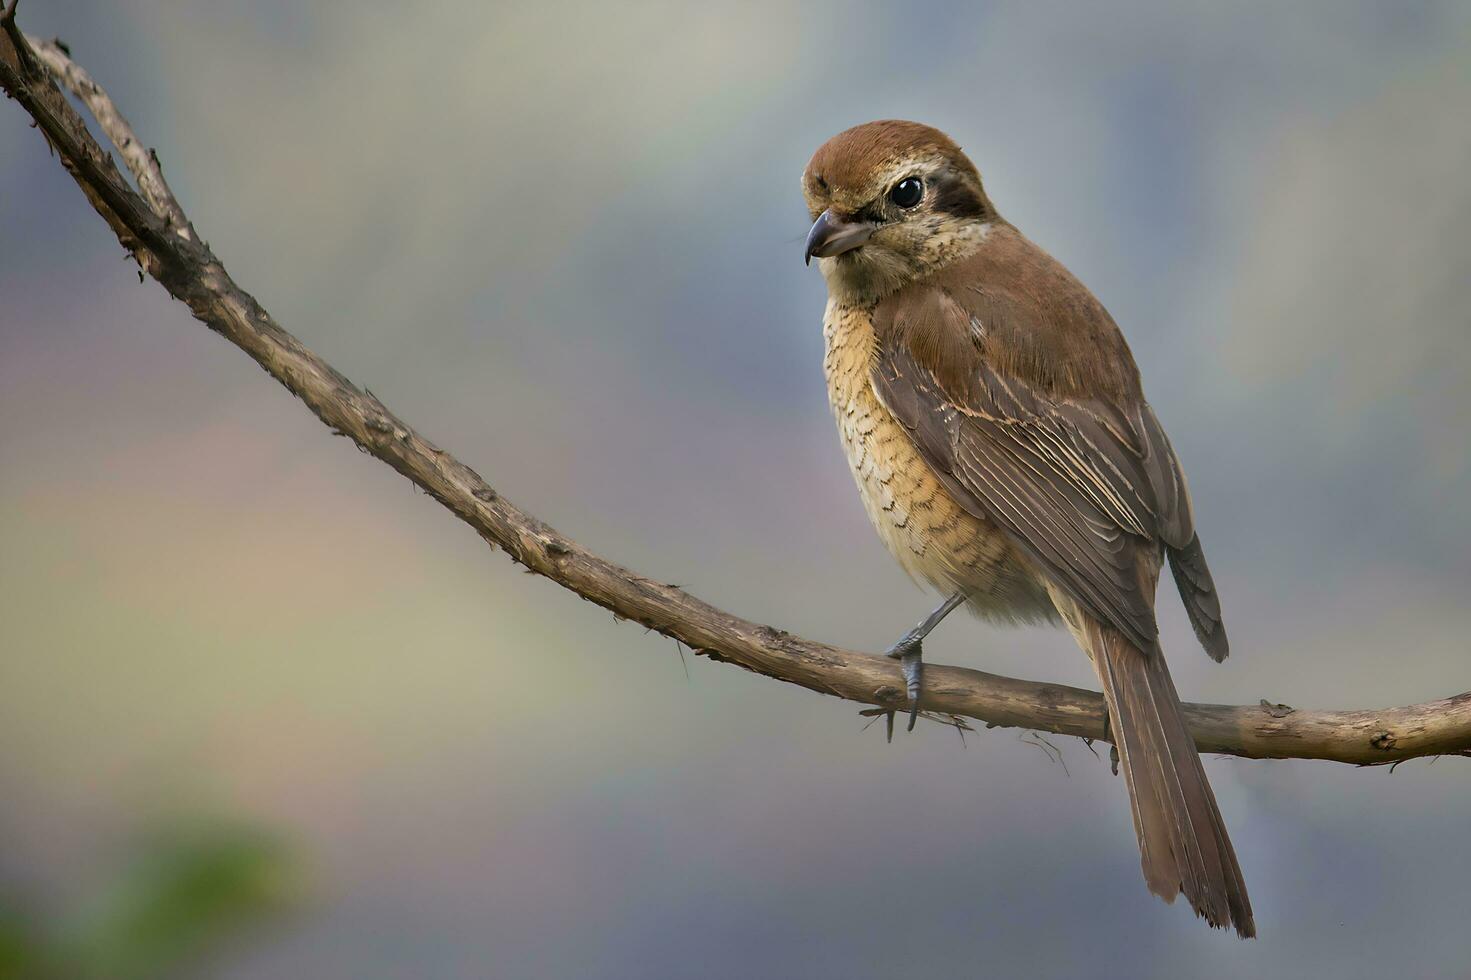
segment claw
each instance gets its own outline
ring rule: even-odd
[[[906,688],[911,707],[906,731],[913,731],[919,710],[919,700],[922,686],[923,662],[919,646],[917,643],[913,650],[902,654],[901,665],[906,683]]]
[[[921,638],[912,632],[903,638],[887,651],[887,657],[900,660],[910,707],[909,718],[906,731],[912,732],[915,726],[919,710],[919,698],[922,687],[922,674],[923,670]],[[890,727],[890,737],[892,734],[892,716],[889,721]]]

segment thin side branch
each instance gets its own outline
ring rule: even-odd
[[[0,86],[28,112],[94,207],[137,261],[199,320],[243,350],[328,426],[412,481],[513,560],[623,617],[674,638],[701,655],[822,693],[890,709],[905,705],[904,682],[895,661],[807,640],[724,612],[671,585],[649,580],[593,554],[503,498],[473,470],[433,444],[284,331],[249,294],[239,288],[197,234],[163,180],[156,156],[143,146],[110,99],[57,43],[33,43],[33,53],[14,25],[14,0],[0,18]],[[1256,758],[1309,758],[1365,765],[1443,754],[1471,756],[1471,691],[1444,700],[1384,710],[1314,712],[1265,703],[1252,706],[1186,704],[1186,713],[1200,751]],[[1072,687],[1013,679],[955,667],[929,666],[923,706],[928,713],[976,718],[991,727],[1017,727],[1095,740],[1106,739],[1102,696]],[[143,192],[134,191],[52,80],[62,82],[92,111]]]
[[[165,219],[176,232],[187,239],[194,234],[188,220],[164,178],[156,153],[144,147],[109,96],[91,78],[85,70],[70,59],[64,47],[58,40],[42,41],[26,37],[41,62],[63,84],[84,103],[117,149],[147,202],[155,214]]]

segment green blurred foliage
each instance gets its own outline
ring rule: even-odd
[[[76,913],[53,921],[37,915],[22,901],[0,905],[0,978],[20,980],[127,980],[179,976],[291,910],[303,896],[304,881],[297,855],[282,839],[260,828],[231,822],[193,820],[158,828],[146,837],[113,880],[104,882]]]

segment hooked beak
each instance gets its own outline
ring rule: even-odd
[[[815,221],[806,239],[805,262],[810,265],[811,258],[815,256],[821,258],[837,256],[859,247],[869,240],[876,227],[870,223],[836,217],[831,210],[826,210]]]

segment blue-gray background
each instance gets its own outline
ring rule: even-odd
[[[1226,601],[1234,655],[1218,668],[1195,649],[1173,596],[1164,596],[1163,629],[1181,693],[1193,700],[1345,707],[1403,704],[1467,690],[1471,568],[1471,261],[1471,9],[1465,3],[710,5],[177,2],[22,4],[25,28],[65,39],[158,152],[187,210],[236,277],[297,335],[508,494],[592,548],[748,616],[829,641],[878,649],[927,609],[869,531],[833,434],[820,373],[821,277],[801,265],[800,168],[822,139],[870,117],[913,117],[947,129],[974,156],[1001,211],[1087,281],[1122,323],[1193,486],[1199,526]],[[1471,773],[1459,759],[1362,771],[1320,763],[1207,760],[1254,899],[1262,939],[1244,945],[1149,897],[1140,878],[1123,786],[1076,741],[1059,740],[1067,771],[1007,730],[960,740],[933,724],[890,746],[847,705],[677,653],[675,647],[521,572],[385,468],[357,454],[136,271],[13,103],[0,112],[0,882],[63,906],[135,829],[162,810],[218,806],[284,829],[311,859],[313,899],[290,924],[237,949],[219,969],[227,977],[837,976],[1460,977],[1470,968]],[[1091,686],[1090,670],[1065,633],[953,622],[928,647],[933,659]]]

